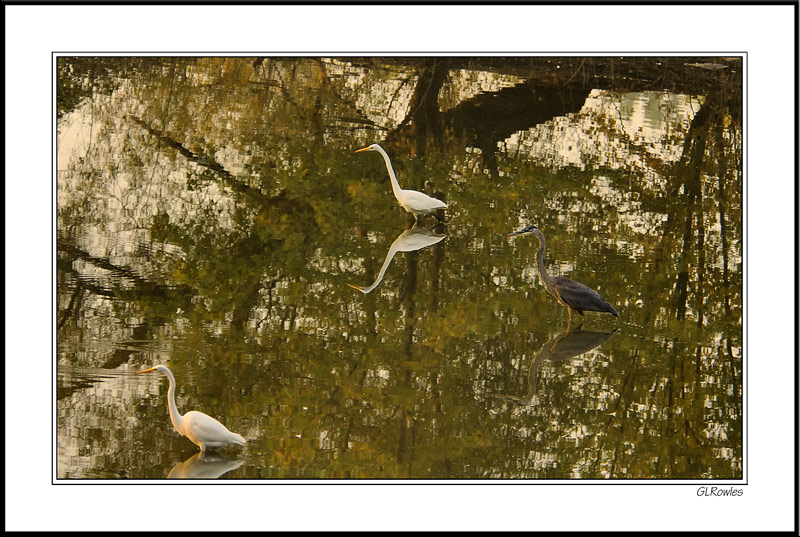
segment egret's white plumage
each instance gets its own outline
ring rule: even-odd
[[[170,385],[168,392],[168,407],[171,420],[176,431],[186,437],[200,448],[203,453],[208,449],[213,449],[233,445],[243,446],[246,441],[241,435],[231,432],[219,421],[201,412],[195,411],[190,411],[182,415],[178,412],[175,401],[175,379],[170,370],[165,365],[158,365],[136,373],[141,374],[156,371],[163,373],[169,379]]]
[[[416,220],[419,215],[429,214],[438,209],[442,209],[448,206],[440,200],[431,197],[423,193],[413,190],[405,190],[400,187],[388,155],[379,144],[373,144],[369,146],[358,150],[355,153],[366,151],[375,151],[381,154],[384,159],[390,178],[394,195],[402,207],[408,212],[412,213]]]

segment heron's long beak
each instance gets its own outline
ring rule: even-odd
[[[520,230],[504,235],[507,237],[522,234],[529,233],[536,229],[535,225],[529,225]]]
[[[148,369],[136,372],[137,375],[145,373],[148,373],[156,370],[155,369],[154,367]]]
[[[355,151],[354,153],[362,152],[370,150],[370,147],[366,147]]]

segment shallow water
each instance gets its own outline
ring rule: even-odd
[[[56,472],[59,479],[169,478],[298,479],[663,479],[742,477],[742,169],[740,87],[736,63],[722,74],[685,67],[681,91],[667,92],[643,82],[614,87],[577,69],[568,86],[551,84],[541,63],[442,61],[276,58],[59,58],[58,65]],[[551,274],[569,276],[599,291],[621,313],[619,318],[588,311],[582,328],[568,330],[568,311],[546,292],[535,272],[536,237],[505,237],[530,222],[539,225],[548,240],[543,262]],[[244,449],[228,449],[200,458],[198,448],[173,430],[166,408],[168,380],[159,375],[133,375],[159,362],[169,366],[177,380],[177,408],[207,412],[249,440]],[[429,215],[416,222],[395,201],[382,159],[377,153],[352,151],[377,141],[388,151],[402,187],[423,191],[448,203],[442,222]],[[433,101],[417,88],[424,83],[440,88]],[[640,69],[659,69],[650,58],[637,58]]]

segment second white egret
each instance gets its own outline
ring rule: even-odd
[[[448,207],[445,203],[438,199],[434,198],[415,190],[405,190],[400,187],[397,178],[390,161],[389,157],[382,147],[377,144],[373,144],[369,146],[355,151],[356,153],[366,151],[375,151],[381,154],[384,159],[390,178],[394,195],[402,207],[408,212],[412,213],[417,221],[419,215],[424,215],[433,213],[436,218],[440,220],[439,216],[434,211]]]
[[[171,372],[166,366],[158,365],[151,368],[137,372],[136,375],[156,371],[163,373],[168,377],[170,384],[168,392],[168,407],[171,420],[176,431],[201,448],[201,452],[205,453],[206,449],[213,449],[233,445],[243,446],[246,441],[241,435],[231,432],[219,421],[201,412],[195,411],[190,411],[182,415],[178,412],[175,401],[175,379]]]

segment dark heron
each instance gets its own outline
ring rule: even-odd
[[[568,308],[569,314],[569,323],[572,323],[573,311],[581,315],[581,324],[583,321],[584,311],[608,312],[619,318],[618,313],[613,306],[595,291],[585,285],[561,276],[553,277],[548,274],[543,264],[543,254],[546,242],[541,230],[534,225],[530,225],[518,231],[505,235],[510,236],[532,233],[539,239],[539,247],[536,255],[539,278],[548,292],[552,294],[560,303]]]

